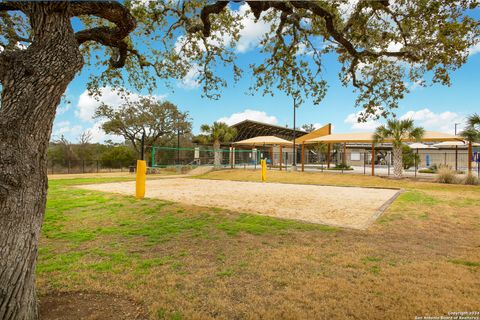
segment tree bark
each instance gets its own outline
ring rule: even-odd
[[[46,154],[57,106],[68,85],[84,64],[66,9],[58,4],[32,4],[28,11],[34,41],[28,48],[15,55],[13,59],[4,71],[0,80],[3,86],[0,111],[0,307],[0,319],[38,319],[35,289],[35,271],[40,231],[44,215],[47,192],[47,159]]]
[[[402,147],[400,146],[396,147],[393,147],[393,155],[394,173],[394,177],[397,178],[401,178],[403,173],[403,154]]]
[[[221,152],[220,150],[221,146],[219,141],[217,140],[215,140],[213,145],[214,153],[214,166],[216,167],[220,167],[221,165]]]

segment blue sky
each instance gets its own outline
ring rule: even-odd
[[[201,97],[201,90],[193,79],[187,79],[174,85],[174,92],[161,85],[154,93],[159,99],[166,99],[176,104],[181,110],[189,112],[193,122],[194,133],[198,133],[201,124],[221,120],[231,124],[247,118],[289,127],[293,127],[292,99],[277,91],[274,97],[264,97],[259,94],[253,96],[246,94],[251,81],[247,71],[244,78],[237,84],[224,89],[220,100],[211,100]],[[400,108],[396,110],[396,115],[415,119],[418,125],[424,126],[428,130],[434,130],[453,133],[455,123],[462,123],[466,115],[480,111],[480,103],[478,99],[478,91],[480,87],[480,44],[471,49],[468,61],[463,67],[452,74],[452,87],[446,87],[438,85],[424,88],[410,84],[411,92],[400,104]],[[356,123],[356,114],[359,110],[354,108],[355,94],[352,87],[343,87],[338,79],[339,65],[334,56],[326,56],[324,63],[324,79],[328,81],[329,87],[326,98],[317,107],[310,101],[306,101],[297,111],[297,126],[307,123],[321,124],[332,123],[336,132],[372,131],[379,122]],[[87,95],[86,84],[90,70],[84,69],[69,86],[66,95],[70,104],[62,103],[58,111],[54,126],[52,139],[56,139],[63,135],[71,141],[76,141],[79,134],[89,129],[95,142],[110,139],[121,141],[119,137],[106,136],[101,130],[99,121],[92,118],[93,112],[99,102]],[[258,40],[264,29],[265,25],[255,25],[251,20],[242,33],[242,37],[237,48],[237,60],[239,65],[246,68],[251,61],[258,61]],[[101,100],[116,106],[122,102],[113,88],[107,88]]]

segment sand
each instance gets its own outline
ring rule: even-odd
[[[155,198],[201,206],[223,208],[238,212],[247,212],[288,219],[292,219],[321,224],[358,229],[364,229],[371,225],[397,196],[401,191],[390,189],[326,186],[293,184],[250,182],[180,178],[147,181],[146,192],[146,197]],[[86,189],[130,195],[134,195],[135,189],[135,182],[121,182],[78,186]]]

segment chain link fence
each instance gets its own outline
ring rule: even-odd
[[[133,162],[129,165],[126,164],[125,161],[108,161],[108,162],[100,160],[67,160],[63,161],[55,160],[49,160],[47,163],[47,168],[48,174],[69,174],[92,173],[122,172],[134,172],[135,166]]]

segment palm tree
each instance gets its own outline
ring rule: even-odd
[[[375,131],[374,136],[374,142],[379,143],[383,142],[388,139],[392,141],[393,153],[394,175],[397,179],[402,176],[403,168],[403,142],[404,139],[420,141],[423,136],[425,131],[422,127],[415,127],[413,120],[409,119],[401,120],[395,119],[387,120],[387,124],[379,126]]]
[[[471,172],[472,166],[471,167],[472,157],[472,143],[480,141],[480,114],[471,114],[467,119],[467,127],[460,133],[463,138],[469,142],[468,151],[468,171]]]
[[[222,122],[214,122],[213,125],[204,124],[200,127],[201,131],[201,135],[198,137],[201,142],[205,144],[209,143],[213,143],[214,155],[214,166],[221,166],[221,152],[220,148],[222,143],[228,142],[232,141],[235,137],[237,133],[236,129],[231,127],[226,124]]]

